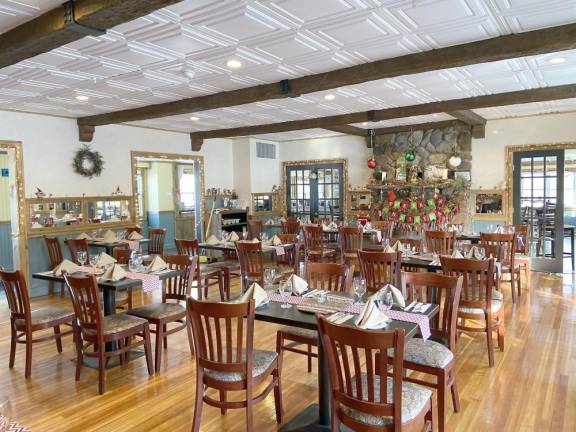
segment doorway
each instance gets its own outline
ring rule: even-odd
[[[322,162],[318,161],[314,163],[306,161],[293,163],[289,162],[284,165],[286,193],[287,216],[313,221],[319,219],[344,220],[344,200],[345,192],[344,187],[347,183],[346,163],[342,160]]]

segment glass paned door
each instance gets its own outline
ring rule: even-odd
[[[286,171],[287,209],[288,216],[304,219],[329,218],[333,220],[343,220],[343,164],[336,163],[334,164],[326,164],[287,166]]]
[[[529,225],[531,232],[531,239],[530,250],[533,258],[532,266],[533,270],[562,273],[564,224],[563,219],[563,194],[564,150],[551,150],[550,151],[514,152],[513,213],[513,219],[515,224]]]

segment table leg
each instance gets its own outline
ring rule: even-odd
[[[105,316],[112,315],[116,313],[116,304],[115,297],[116,289],[103,289],[103,298],[104,314]],[[114,351],[116,348],[116,343],[112,342],[106,342],[106,351]]]

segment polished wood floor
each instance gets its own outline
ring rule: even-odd
[[[532,273],[529,292],[525,290],[519,304],[514,307],[509,301],[506,307],[506,352],[496,351],[496,366],[488,369],[485,338],[480,335],[463,335],[459,340],[457,368],[462,411],[458,414],[449,413],[448,431],[576,431],[576,297],[574,275],[557,276]],[[7,396],[11,399],[12,409],[19,422],[34,432],[67,431],[169,431],[173,432],[188,431],[191,425],[195,390],[195,364],[189,353],[185,333],[170,337],[161,372],[153,377],[148,377],[143,357],[123,367],[117,367],[107,372],[107,392],[102,397],[97,394],[97,372],[84,367],[80,382],[75,382],[72,341],[67,337],[63,354],[58,355],[54,344],[44,343],[34,347],[32,379],[24,380],[24,347],[18,347],[16,368],[8,370],[9,337],[8,310],[4,301],[0,306],[0,397]],[[316,373],[307,373],[304,357],[288,353],[285,358],[283,374],[284,417],[288,419],[317,398]],[[234,410],[221,417],[219,410],[204,406],[202,431],[245,431],[244,410]],[[262,431],[276,430],[272,395],[256,407],[255,430]],[[276,326],[256,322],[256,343],[258,347],[274,349]],[[68,300],[57,297],[34,299],[33,308],[51,304],[69,305]],[[509,294],[509,284],[505,284],[505,293]]]

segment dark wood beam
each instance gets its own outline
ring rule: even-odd
[[[347,86],[375,80],[501,60],[554,52],[576,48],[576,24],[566,25],[505,36],[382,60],[289,80],[176,101],[85,117],[78,119],[78,124],[101,125],[129,122],[196,112],[269,100],[289,97]]]
[[[102,35],[108,29],[146,15],[158,9],[177,3],[182,0],[75,0],[77,1],[64,3],[63,6],[53,9],[32,20],[10,30],[0,36],[0,68],[15,64],[21,61],[49,51],[89,35]]]
[[[405,132],[409,132],[417,130],[438,129],[447,128],[445,127],[462,126],[466,124],[458,120],[447,120],[445,121],[432,122],[424,123],[419,123],[415,124],[398,126],[388,127],[374,129],[376,135],[381,135],[397,133]]]
[[[190,135],[207,139],[232,137],[283,132],[315,128],[330,128],[335,125],[360,123],[368,121],[378,121],[459,110],[484,108],[565,99],[576,98],[576,84],[566,85],[511,92],[421,104],[409,106],[323,117],[313,119],[297,120],[270,124],[197,132]]]
[[[364,137],[367,136],[367,129],[364,129],[357,127],[349,125],[335,125],[333,126],[324,128],[327,130],[345,134]]]
[[[196,137],[191,134],[190,136],[191,140],[191,150],[194,151],[200,151],[204,142],[205,141],[201,138]]]
[[[86,125],[82,125],[84,126],[79,126],[79,140],[82,142],[91,142],[93,138],[95,130],[95,126]]]
[[[473,138],[485,138],[485,127],[487,120],[481,116],[470,110],[457,110],[455,111],[445,113],[471,126],[471,131]]]

